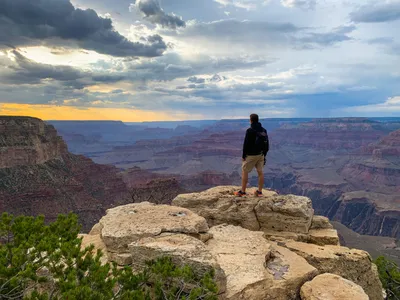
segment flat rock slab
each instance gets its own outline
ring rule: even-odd
[[[355,283],[361,286],[368,295],[371,300],[383,300],[382,287],[375,265],[371,262],[371,258],[367,252],[361,250],[351,249],[344,247],[331,245],[321,246],[311,244],[292,241],[287,241],[278,243],[306,259],[308,263],[312,265],[320,271],[320,273],[330,273],[338,275]]]
[[[109,252],[124,253],[129,253],[128,245],[144,237],[153,237],[165,232],[176,233],[195,234],[205,233],[209,230],[206,220],[188,209],[166,205],[157,205],[146,202],[121,206],[107,210],[107,214],[99,221],[101,228],[101,237]]]
[[[309,232],[309,238],[308,242],[313,244],[320,245],[339,245],[339,237],[336,229],[311,229]]]
[[[292,240],[306,243],[310,243],[323,246],[326,245],[339,245],[339,238],[336,230],[332,229],[312,229],[307,233],[298,233],[283,231],[276,231],[264,230],[264,235],[266,239],[274,241],[279,241]]]
[[[353,282],[343,278],[337,275],[327,273],[315,277],[312,281],[305,283],[301,289],[301,299],[304,300],[369,300],[368,296],[361,287]]]
[[[221,225],[210,228],[210,232],[213,234],[213,238],[207,242],[207,248],[215,258],[227,276],[227,290],[225,297],[230,300],[236,299],[273,300],[284,300],[295,299],[298,297],[302,284],[316,275],[317,271],[302,258],[289,250],[278,246],[274,246],[269,242],[263,238],[263,232],[250,231],[237,226],[227,225]]]
[[[274,191],[263,190],[263,197],[256,197],[252,196],[249,190],[249,196],[241,197],[237,197],[232,194],[241,187],[231,186],[221,186],[199,193],[195,193],[178,195],[172,202],[175,205],[189,209],[206,219],[210,227],[223,224],[228,224],[255,231],[265,231],[269,230],[282,231],[287,231],[301,233],[307,233],[310,228],[314,211],[310,199],[306,197],[291,195],[278,196]]]

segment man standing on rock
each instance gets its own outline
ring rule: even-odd
[[[264,129],[259,121],[259,116],[256,114],[250,114],[250,121],[251,127],[246,131],[246,135],[244,141],[243,147],[242,164],[242,189],[234,194],[241,197],[246,195],[246,189],[248,181],[248,176],[255,166],[258,174],[258,189],[255,193],[255,196],[262,196],[262,192],[264,183],[264,178],[263,169],[266,163],[266,155],[269,150],[269,141],[266,129]]]

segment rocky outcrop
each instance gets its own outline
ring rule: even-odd
[[[235,186],[219,186],[199,193],[181,194],[172,201],[173,205],[187,208],[204,217],[207,221],[210,227],[222,224],[230,224],[240,226],[250,230],[263,231],[267,237],[272,239],[277,238],[290,238],[296,240],[313,242],[319,244],[338,244],[338,237],[336,231],[330,227],[329,222],[321,217],[316,217],[314,222],[313,229],[311,229],[314,215],[310,199],[305,197],[291,195],[279,196],[275,191],[263,190],[263,197],[255,197],[251,196],[242,198],[238,198],[232,194],[239,188]],[[251,189],[248,191],[250,196],[255,191]]]
[[[126,205],[107,210],[107,214],[100,219],[98,227],[101,227],[101,236],[107,248],[108,254],[114,257],[117,263],[126,264],[132,262],[129,245],[136,242],[142,238],[158,236],[163,233],[182,233],[195,236],[199,236],[207,232],[209,228],[205,219],[186,209],[182,208],[164,205],[157,206],[148,202]],[[157,220],[150,223],[149,220]]]
[[[207,247],[211,253],[217,260],[227,277],[227,289],[225,297],[228,299],[260,299],[280,300],[295,299],[298,295],[300,288],[304,283],[314,277],[317,273],[316,269],[308,264],[304,259],[292,252],[284,248],[272,244],[263,238],[262,232],[256,232],[230,225],[221,225],[211,228],[210,232],[214,237],[207,242]]]
[[[210,226],[220,225],[224,223],[237,225],[250,230],[271,231],[287,231],[297,233],[308,233],[312,221],[313,211],[310,199],[305,197],[301,197],[292,195],[286,196],[279,196],[274,191],[263,190],[264,197],[247,197],[240,199],[233,195],[234,191],[239,187],[231,186],[221,186],[199,193],[184,194],[180,195],[173,200],[173,205],[184,207],[189,209],[206,218]],[[249,190],[250,195],[255,191]]]
[[[343,300],[369,300],[368,296],[360,286],[354,283],[339,276],[327,273],[315,277],[312,281],[308,282],[302,286],[301,291],[301,300],[336,300],[338,299]]]
[[[312,265],[319,270],[320,273],[330,273],[338,275],[355,283],[361,286],[368,295],[371,300],[378,299],[382,299],[382,285],[379,279],[376,266],[371,263],[371,258],[367,252],[360,250],[346,248],[346,247],[330,245],[321,246],[292,241],[279,242],[283,246],[296,253],[306,259],[308,263]]]
[[[27,117],[0,117],[0,168],[9,168],[17,166],[21,166],[41,164],[53,159],[59,158],[63,155],[67,153],[67,146],[59,136],[53,126],[47,124],[39,119]]]
[[[298,300],[303,286],[302,297],[311,297],[309,285],[304,285],[318,275],[328,272],[340,276],[361,286],[372,300],[383,300],[382,289],[375,266],[371,262],[368,253],[339,246],[334,231],[326,218],[313,215],[313,211],[308,204],[310,200],[290,195],[277,195],[273,192],[265,191],[265,197],[250,197],[237,198],[230,194],[238,187],[218,187],[202,193],[179,195],[173,203],[190,204],[191,209],[176,206],[160,205],[145,203],[127,205],[108,210],[107,213],[91,231],[92,239],[102,247],[107,255],[107,259],[121,265],[131,265],[139,271],[146,261],[167,255],[178,265],[190,265],[197,274],[201,275],[213,269],[220,293],[220,299],[289,300]],[[288,224],[275,231],[265,225],[261,226],[256,212],[262,212],[263,224],[274,224],[279,221]],[[292,232],[293,224],[307,224],[308,231],[303,233],[297,229]],[[310,286],[320,286],[319,279]],[[304,240],[308,243],[296,242],[295,238]],[[219,212],[220,218],[216,218]],[[100,236],[102,243],[98,241]]]

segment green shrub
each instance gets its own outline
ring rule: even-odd
[[[170,258],[164,257],[148,263],[141,273],[134,273],[130,267],[119,268],[114,264],[101,264],[102,251],[94,252],[93,246],[81,249],[82,240],[78,236],[80,229],[76,215],[60,215],[56,221],[48,225],[44,223],[44,217],[29,217],[23,216],[17,217],[4,213],[0,220],[0,299],[14,299],[45,300],[52,299],[103,300],[114,299],[118,300],[183,299],[188,300],[201,299],[212,300],[217,299],[217,286],[213,279],[213,271],[199,278],[189,266],[179,267],[173,264]]]
[[[383,286],[386,291],[387,297],[388,300],[400,300],[400,270],[396,263],[393,262],[382,256],[375,259],[375,264],[377,265],[380,278],[382,282]]]

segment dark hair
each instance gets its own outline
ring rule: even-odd
[[[250,117],[250,119],[252,123],[256,123],[259,122],[259,116],[256,114],[251,114]]]

